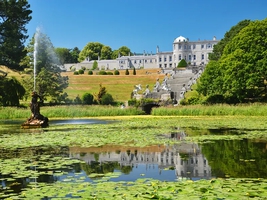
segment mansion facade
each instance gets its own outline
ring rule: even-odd
[[[114,60],[97,60],[98,64],[98,68],[101,70],[120,70],[133,68],[140,69],[150,69],[154,68],[169,69],[175,68],[182,59],[185,59],[187,63],[195,66],[202,65],[206,65],[209,61],[209,53],[212,53],[214,45],[220,42],[214,36],[212,40],[194,41],[189,41],[189,39],[182,36],[178,36],[173,42],[173,50],[169,52],[160,52],[159,48],[158,46],[156,50],[156,54],[152,54],[145,53],[138,55],[120,56]],[[65,69],[69,71],[74,68],[78,70],[82,68],[91,69],[93,65],[94,61],[88,58],[80,63],[69,63],[64,65]]]

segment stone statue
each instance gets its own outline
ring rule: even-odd
[[[30,107],[32,114],[32,118],[34,119],[38,119],[38,118],[40,115],[40,103],[44,102],[43,101],[43,99],[37,94],[38,93],[34,91],[32,94],[32,97]],[[38,102],[38,99],[40,99],[40,102]]]
[[[133,87],[136,89],[133,90],[133,94],[136,95],[138,94],[138,91],[142,90],[141,84],[136,85]]]
[[[156,84],[154,86],[154,90],[157,92],[159,92],[160,88],[160,83],[158,78],[156,81]]]
[[[28,118],[26,122],[22,124],[22,128],[28,128],[35,127],[33,128],[40,127],[47,127],[48,125],[48,118],[41,115],[40,110],[40,105],[43,101],[43,100],[40,95],[36,94],[38,93],[34,91],[33,93],[32,91],[32,97],[30,105],[31,114],[30,118]],[[40,100],[39,102],[37,101]]]
[[[146,88],[143,94],[143,95],[147,96],[150,92],[149,87],[149,85],[146,85]]]

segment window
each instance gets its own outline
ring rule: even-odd
[[[153,62],[151,58],[150,61],[151,64]]]
[[[204,48],[204,44],[202,44],[201,46],[202,50]]]
[[[187,60],[187,58],[188,57],[184,56],[184,59]]]
[[[207,48],[212,48],[212,45],[211,44],[207,44]]]
[[[136,60],[134,60],[134,64],[136,64]]]
[[[196,55],[193,55],[193,59],[196,60]]]
[[[181,60],[181,54],[179,54],[179,60]]]
[[[190,56],[189,54],[189,60],[193,59],[192,58],[191,54]]]
[[[187,45],[184,45],[184,49],[187,49]]]
[[[193,49],[197,48],[196,47],[195,43],[194,45],[193,43]]]
[[[169,60],[171,63],[172,59],[172,56],[169,56]]]
[[[167,59],[165,58],[167,57],[164,57],[164,61],[165,63]]]
[[[191,45],[188,45],[188,49],[191,49]]]
[[[141,59],[139,62],[140,63],[142,63]]]
[[[160,57],[159,60],[160,63],[162,61]]]
[[[179,44],[179,49],[182,49],[182,45]]]
[[[202,60],[204,60],[204,54],[202,54]]]

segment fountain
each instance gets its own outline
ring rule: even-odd
[[[30,118],[28,118],[26,122],[25,122],[20,126],[23,128],[38,128],[43,127],[43,128],[48,126],[48,118],[41,115],[40,110],[40,104],[44,103],[43,102],[43,99],[37,94],[36,89],[36,85],[37,61],[38,45],[38,41],[40,33],[40,29],[38,27],[34,36],[34,52],[33,56],[34,62],[34,90],[32,93],[32,98],[30,106],[31,111],[31,115]],[[40,99],[39,103],[38,100],[38,99]]]

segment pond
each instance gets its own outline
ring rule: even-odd
[[[267,178],[267,172],[266,168],[267,158],[267,142],[264,140],[241,139],[235,140],[212,140],[202,143],[197,143],[189,142],[184,140],[189,135],[186,133],[194,134],[194,132],[208,132],[215,135],[236,134],[240,134],[239,130],[220,130],[216,129],[204,130],[188,129],[180,129],[173,132],[160,134],[156,137],[167,139],[171,141],[177,140],[180,143],[165,145],[156,145],[141,147],[128,147],[117,145],[104,145],[100,147],[64,146],[45,146],[22,148],[10,149],[0,148],[0,196],[5,197],[16,194],[21,194],[25,188],[29,188],[35,183],[78,182],[96,183],[108,181],[116,182],[123,181],[135,181],[140,178],[155,179],[162,181],[175,181],[209,179],[216,178]],[[61,131],[64,131],[64,125],[69,124],[82,125],[87,124],[103,124],[114,123],[114,121],[84,119],[82,120],[54,120],[49,123],[50,127],[44,130],[40,129],[33,129],[30,133],[42,133],[42,131],[49,132],[49,128],[57,126],[62,127]],[[3,121],[1,124],[2,128],[0,133],[2,137],[8,137],[8,134],[14,134],[23,132],[18,125],[23,122],[17,121]]]

